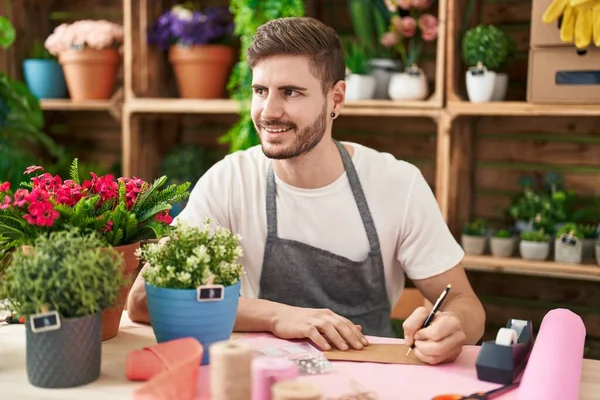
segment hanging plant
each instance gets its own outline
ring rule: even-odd
[[[231,152],[246,149],[260,143],[251,117],[249,104],[252,97],[251,83],[252,79],[252,73],[247,63],[246,56],[246,51],[251,44],[254,35],[259,26],[271,20],[284,17],[300,17],[305,15],[304,0],[230,0],[230,11],[234,15],[235,33],[240,37],[241,47],[239,60],[234,67],[228,83],[227,88],[232,98],[241,103],[240,114],[240,119],[226,134],[219,139],[219,143],[229,143]]]

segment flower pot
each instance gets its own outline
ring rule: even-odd
[[[585,260],[589,260],[594,258],[595,254],[596,239],[590,238],[585,238],[582,242],[582,259]]]
[[[595,247],[595,256],[597,264],[600,265],[600,240],[596,242]]]
[[[421,68],[415,67],[407,68],[405,72],[397,73],[392,75],[389,86],[389,95],[392,100],[400,101],[403,100],[421,100],[425,99],[428,93],[428,85],[426,76]]]
[[[523,259],[534,260],[545,260],[548,258],[550,251],[550,242],[536,242],[521,240],[519,247],[521,256]]]
[[[25,323],[26,335],[26,363],[28,380],[34,386],[42,388],[67,388],[80,386],[93,382],[99,378],[101,369],[101,318],[100,313],[86,317],[61,319],[61,327],[57,330],[34,333],[27,318]]]
[[[345,100],[359,100],[372,99],[374,95],[376,82],[375,77],[371,75],[351,74],[346,77],[346,93]]]
[[[62,68],[57,60],[41,59],[27,59],[23,61],[23,69],[24,79],[29,89],[36,98],[41,99],[66,98],[68,94],[65,80]]]
[[[371,75],[374,76],[376,83],[373,98],[378,99],[389,99],[388,89],[391,77],[394,72],[398,72],[400,69],[400,64],[397,60],[381,58],[370,60],[369,64],[371,69]]]
[[[498,257],[511,257],[513,254],[515,246],[515,238],[511,237],[507,238],[501,237],[492,237],[490,240],[490,246],[492,255]]]
[[[503,101],[506,97],[509,80],[508,74],[504,73],[496,73],[495,83],[492,96],[491,101]]]
[[[466,84],[469,100],[474,103],[487,102],[491,100],[494,92],[496,76],[496,73],[492,71],[488,71],[485,67],[471,67],[466,73]]]
[[[175,75],[178,91],[181,98],[203,98],[208,99],[224,97],[226,87],[227,79],[234,62],[235,53],[232,47],[221,45],[203,45],[187,46],[174,45],[169,48],[169,58]]]
[[[124,269],[123,273],[127,283],[121,290],[114,307],[102,311],[102,340],[107,340],[116,336],[119,330],[121,318],[127,299],[128,294],[134,280],[134,273],[140,263],[135,253],[140,246],[140,242],[136,242],[131,244],[113,247],[113,248],[124,256]]]
[[[556,262],[572,263],[577,264],[581,263],[582,259],[582,254],[583,246],[582,241],[578,239],[574,239],[572,243],[564,243],[561,238],[556,238],[554,241],[554,258]]]
[[[239,280],[236,284],[225,287],[223,299],[218,301],[197,301],[197,289],[174,289],[158,287],[145,283],[149,317],[156,339],[158,343],[186,337],[191,337],[196,339],[207,349],[215,342],[229,339],[232,333],[237,313],[241,286]],[[205,350],[202,360],[202,365],[210,364],[209,352]]]
[[[59,61],[62,66],[70,96],[73,101],[92,100],[105,100],[110,98],[114,92],[116,79],[120,66],[121,57],[117,49],[110,48],[99,50],[87,47],[80,49],[69,49],[59,54]]]
[[[479,255],[483,254],[485,250],[486,244],[486,236],[474,236],[462,234],[461,239],[461,243],[464,250],[466,254]]]

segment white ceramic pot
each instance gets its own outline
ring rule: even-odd
[[[550,251],[550,242],[537,242],[521,240],[519,246],[521,257],[528,260],[545,260],[548,258]]]
[[[397,60],[381,58],[370,60],[369,65],[371,69],[371,73],[375,78],[375,89],[373,98],[378,99],[390,99],[388,92],[389,85],[392,75],[400,71],[400,62]]]
[[[516,242],[514,237],[510,237],[506,238],[502,237],[492,237],[490,240],[490,249],[493,256],[500,257],[511,257],[514,251],[515,244]]]
[[[421,68],[413,66],[403,72],[393,74],[391,78],[388,90],[389,97],[393,100],[422,100],[426,98],[428,94],[428,88],[427,77]]]
[[[506,97],[509,80],[508,74],[504,73],[496,73],[495,83],[491,101],[503,101]]]
[[[370,75],[350,74],[346,79],[346,100],[359,100],[372,99],[374,94],[376,81],[374,76]]]
[[[578,239],[575,239],[572,244],[567,244],[563,242],[561,238],[556,238],[554,242],[554,257],[556,262],[562,262],[566,263],[581,264],[583,251],[582,245],[582,241]]]
[[[468,96],[470,101],[476,103],[487,102],[491,101],[495,87],[496,73],[492,71],[489,71],[483,66],[478,65],[477,67],[471,67],[466,73],[466,84]]]
[[[483,254],[485,252],[486,242],[486,236],[474,236],[462,234],[461,239],[461,244],[466,254],[479,255]]]

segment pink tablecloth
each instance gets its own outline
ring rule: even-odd
[[[351,391],[351,381],[353,380],[366,390],[375,392],[378,396],[378,400],[396,400],[400,399],[421,400],[427,400],[437,395],[450,393],[467,395],[473,392],[491,390],[501,385],[484,382],[477,379],[475,367],[475,363],[480,347],[476,346],[465,346],[463,352],[454,363],[434,366],[428,365],[405,365],[356,362],[333,362],[334,369],[331,373],[315,376],[303,376],[298,379],[310,381],[321,388],[325,399],[338,397]],[[210,370],[208,365],[200,368],[197,400],[210,400],[208,383]],[[260,341],[262,347],[266,341],[275,345],[287,342],[266,334],[253,334],[244,336],[237,340]],[[373,343],[403,343],[402,339],[387,339],[367,337]],[[496,399],[503,400],[516,399],[516,389]]]

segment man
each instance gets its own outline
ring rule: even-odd
[[[465,343],[475,343],[482,337],[485,316],[460,264],[464,253],[450,233],[429,187],[418,169],[412,165],[358,144],[337,142],[332,139],[332,125],[342,109],[345,92],[345,64],[341,43],[334,30],[311,18],[284,18],[269,22],[259,28],[247,53],[248,62],[253,71],[252,117],[262,145],[228,155],[209,170],[196,184],[187,206],[178,218],[199,226],[208,218],[242,236],[244,276],[235,331],[268,331],[281,338],[308,338],[321,348],[358,349],[369,344],[363,335],[394,336],[390,321],[391,306],[399,299],[407,274],[427,299],[433,303],[449,283],[453,286],[443,308],[428,328],[419,329],[429,312],[422,306],[403,323],[407,344],[415,343],[415,353],[421,360],[432,364],[455,360]],[[128,308],[130,317],[137,321],[148,321],[143,282],[140,276],[131,291]]]

